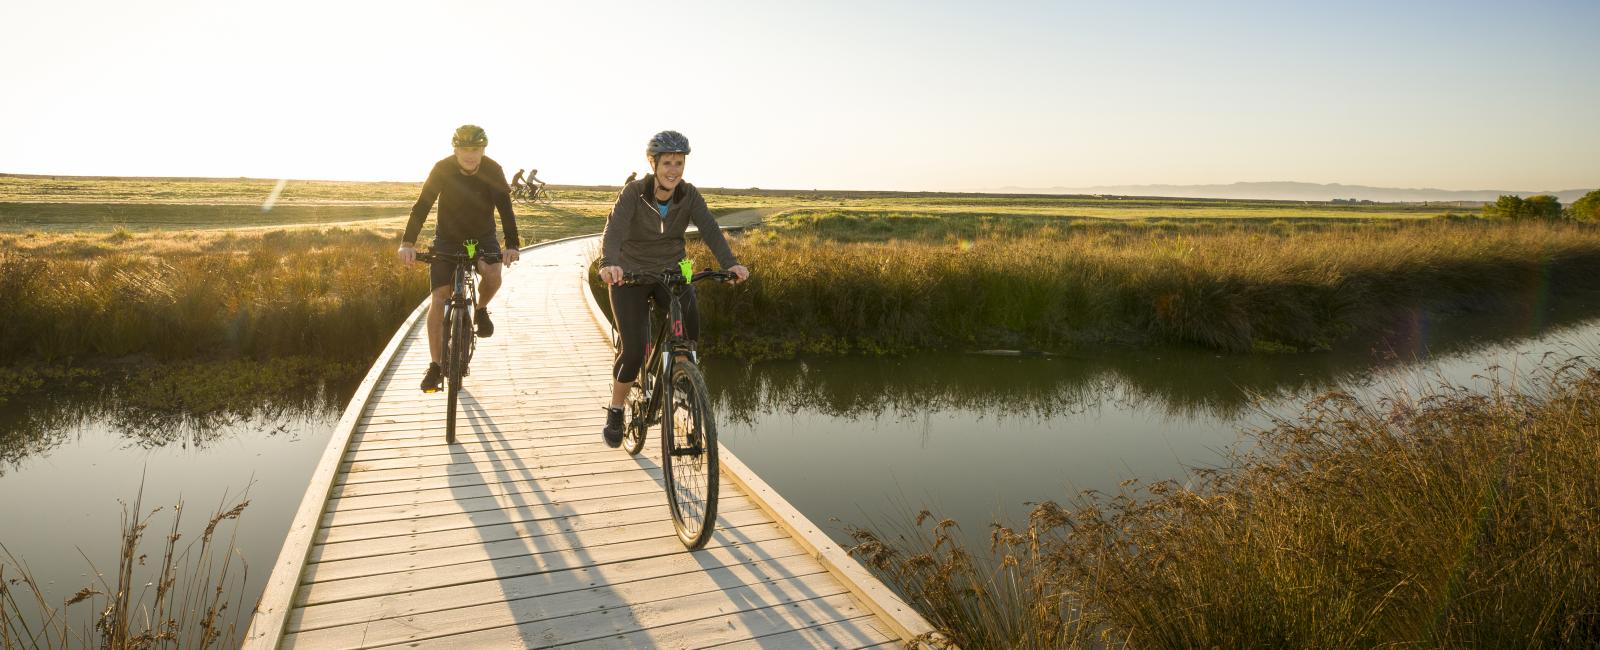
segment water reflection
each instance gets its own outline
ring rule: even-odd
[[[1235,419],[1268,404],[1340,386],[1346,390],[1380,381],[1389,369],[1466,356],[1488,357],[1540,338],[1553,341],[1597,327],[1585,321],[1600,311],[1600,300],[1557,305],[1534,322],[1526,313],[1501,311],[1439,321],[1420,312],[1393,324],[1376,343],[1346,345],[1339,349],[1313,353],[1236,355],[1189,349],[1106,349],[1034,358],[942,353],[898,358],[838,358],[745,364],[725,359],[707,359],[720,416],[749,425],[763,414],[808,412],[843,419],[885,416],[907,417],[929,412],[971,411],[999,417],[1022,416],[1046,419],[1108,408],[1156,413],[1170,419],[1214,418]]]
[[[722,441],[796,507],[844,544],[842,523],[902,522],[923,506],[961,522],[969,543],[982,547],[990,521],[1018,522],[1033,501],[1068,498],[1084,488],[1113,493],[1124,479],[1184,479],[1192,468],[1216,466],[1249,428],[1269,425],[1272,415],[1294,415],[1311,395],[1336,389],[1370,397],[1447,382],[1473,387],[1495,365],[1514,373],[1600,350],[1600,320],[1582,320],[1580,310],[1574,318],[1552,311],[1539,327],[1524,314],[1441,323],[1403,322],[1380,344],[1312,354],[1233,356],[1186,350],[1104,352],[1047,358],[1002,358],[965,355],[925,355],[901,359],[830,359],[744,364],[725,359],[705,360]]]
[[[174,407],[171,403],[151,399],[147,393],[129,389],[129,383],[108,383],[63,393],[37,394],[14,398],[0,406],[0,476],[21,468],[33,457],[45,455],[76,439],[75,433],[87,428],[115,432],[125,447],[149,449],[171,446],[200,450],[250,429],[248,423],[273,423],[265,433],[285,433],[295,429],[293,423],[308,414],[338,413],[354,388],[347,382],[321,383],[308,381],[271,396],[236,399],[195,410]]]

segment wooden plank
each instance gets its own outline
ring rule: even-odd
[[[661,489],[661,476],[658,470],[654,473],[647,472],[642,475],[633,473],[613,473],[601,475],[582,475],[565,479],[540,481],[519,481],[508,483],[472,486],[452,489],[439,489],[358,497],[340,497],[337,493],[328,501],[328,512],[352,512],[372,508],[380,508],[484,497],[497,497],[534,492],[558,493],[562,491],[605,486],[620,486],[637,483],[653,485]]]
[[[561,454],[548,454],[538,445],[481,448],[469,451],[452,449],[446,454],[408,456],[397,458],[349,461],[341,465],[341,469],[353,475],[366,472],[408,470],[423,474],[438,471],[442,468],[468,466],[485,467],[502,463],[533,464],[543,467],[616,462],[631,457],[616,449],[610,449],[597,441],[588,448]]]
[[[588,648],[604,649],[624,647],[643,647],[692,648],[775,634],[791,630],[815,626],[818,622],[847,620],[871,615],[841,583],[830,578],[827,587],[816,587],[828,595],[799,601],[794,593],[771,596],[740,591],[730,594],[729,601],[712,601],[724,611],[708,612],[695,599],[684,599],[662,604],[660,609],[630,614],[653,623],[666,623],[643,629],[580,642],[565,647],[576,650]],[[718,614],[690,620],[684,619],[708,613]]]
[[[387,595],[478,582],[492,582],[514,577],[547,573],[659,555],[686,553],[672,531],[664,531],[673,536],[612,544],[589,549],[540,551],[533,549],[519,556],[443,567],[434,567],[361,578],[303,584],[297,594],[297,606]],[[716,531],[713,541],[723,545],[738,545],[785,538],[788,533],[778,526],[766,524]]]
[[[719,642],[752,634],[781,632],[805,625],[814,617],[832,615],[837,608],[855,612],[846,589],[825,572],[770,582],[730,586],[725,589],[676,598],[632,603],[628,606],[588,612],[562,618],[532,621],[517,625],[420,640],[406,645],[418,648],[475,647],[545,647],[556,645],[579,648],[657,647],[680,648]]]
[[[447,446],[435,443],[419,442],[406,446],[401,443],[385,447],[362,445],[348,450],[344,459],[346,462],[447,455],[463,452],[494,450],[504,451],[524,449],[533,449],[549,455],[607,449],[596,430],[586,428],[566,435],[509,437],[505,440],[483,441],[459,441],[454,445]],[[657,444],[647,446],[646,452],[660,448]]]
[[[503,480],[499,482],[449,483],[444,479],[392,480],[386,483],[361,483],[357,485],[342,485],[335,490],[327,508],[377,508],[396,503],[419,503],[423,501],[452,500],[458,495],[475,496],[485,493],[514,492],[518,490],[547,490],[547,488],[584,487],[632,482],[636,480],[661,480],[661,467],[646,467],[640,471],[602,472],[533,479]],[[386,487],[399,487],[392,490],[378,490]]]
[[[736,641],[714,647],[720,650],[807,650],[819,648],[850,650],[869,648],[903,648],[906,644],[893,636],[893,632],[873,615],[866,616],[750,639]]]
[[[467,529],[463,528],[319,545],[312,550],[311,562],[318,562],[393,554],[527,537],[564,534],[580,531],[644,524],[671,526],[665,509],[647,507],[566,517],[488,525]],[[719,502],[719,517],[733,521],[742,520],[748,512],[754,511],[769,521],[771,517],[747,499]]]
[[[306,572],[302,584],[375,576],[384,574],[516,557],[534,552],[549,552],[565,550],[583,551],[606,545],[654,539],[664,540],[669,549],[676,531],[665,516],[634,524],[594,529],[558,531],[547,534],[465,544],[344,560],[331,560],[317,563]],[[773,522],[765,512],[753,508],[729,513],[725,517],[719,516],[719,526],[735,529],[758,526],[770,526]]]
[[[548,508],[585,502],[590,500],[646,494],[664,494],[664,484],[655,480],[645,480],[626,483],[560,490],[516,492],[478,497],[464,497],[456,499],[351,510],[330,510],[321,523],[325,527],[331,527],[399,521],[438,516],[469,514],[520,507],[536,506]]]
[[[793,555],[762,562],[724,566],[694,567],[688,572],[651,577],[640,571],[641,579],[626,581],[615,579],[634,576],[617,575],[610,583],[593,587],[399,617],[364,620],[357,624],[309,630],[287,638],[284,646],[323,649],[403,644],[441,637],[541,621],[559,626],[557,619],[618,608],[621,603],[640,603],[677,598],[693,598],[745,584],[760,584],[824,574],[824,569],[813,560],[802,555]]]
[[[643,456],[620,455],[617,460],[600,460],[581,464],[532,462],[521,464],[514,468],[500,468],[463,464],[415,469],[356,471],[340,474],[337,479],[337,485],[358,484],[402,480],[414,480],[419,478],[454,477],[461,478],[491,474],[487,480],[503,481],[512,480],[527,480],[553,476],[570,476],[576,473],[596,473],[659,466],[654,460]]]
[[[598,476],[615,473],[628,473],[642,470],[648,472],[660,472],[660,467],[652,461],[647,464],[637,463],[632,464],[620,463],[608,471],[573,469],[544,472],[532,478],[505,477],[501,476],[485,477],[481,475],[446,475],[338,485],[334,494],[341,496],[364,496],[434,489],[453,489],[474,486],[533,481],[551,481],[573,479],[588,475]]]
[[[541,507],[536,504],[509,507],[486,512],[441,515],[398,521],[388,521],[371,524],[357,524],[319,529],[316,537],[317,543],[335,543],[459,529],[470,529],[482,526],[560,518],[636,508],[667,508],[663,493],[657,492],[587,500],[563,505],[556,509]],[[738,490],[721,490],[719,494],[719,504],[744,498]]]

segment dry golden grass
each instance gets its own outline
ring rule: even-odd
[[[1449,386],[1421,396],[1398,394],[1380,403],[1362,403],[1344,394],[1330,394],[1308,405],[1304,414],[1252,435],[1254,448],[1220,469],[1198,472],[1187,484],[1126,482],[1120,495],[1084,493],[1064,507],[1050,501],[1037,507],[1023,527],[994,527],[989,553],[962,548],[947,520],[925,526],[925,512],[908,531],[857,531],[854,552],[898,588],[944,632],[968,648],[1162,647],[1595,647],[1600,641],[1600,452],[1600,371],[1585,363],[1546,368],[1535,382],[1503,382],[1485,393]]]
[[[900,353],[920,349],[1009,347],[1054,350],[1103,343],[1174,343],[1229,351],[1322,349],[1345,337],[1366,332],[1419,309],[1460,310],[1533,303],[1553,292],[1589,289],[1600,270],[1600,230],[1577,224],[1433,220],[1360,224],[1198,222],[1129,224],[1051,220],[912,218],[857,219],[845,215],[838,224],[770,230],[742,237],[736,248],[754,276],[742,290],[704,290],[701,309],[710,347],[746,356],[788,356],[798,353]],[[698,247],[694,254],[707,264],[712,258]]]

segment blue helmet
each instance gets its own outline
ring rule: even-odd
[[[678,153],[689,154],[691,150],[687,138],[680,133],[669,130],[656,133],[650,140],[647,146],[647,156],[652,159],[663,153]]]

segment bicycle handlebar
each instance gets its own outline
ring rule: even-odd
[[[694,273],[690,279],[685,280],[681,272],[673,270],[658,272],[624,272],[622,285],[665,284],[669,286],[685,284],[710,279],[724,282],[737,279],[737,275],[729,271],[711,270],[705,270]]]
[[[416,262],[432,262],[437,261],[459,263],[469,263],[476,259],[481,259],[492,264],[501,262],[502,258],[500,253],[485,253],[481,252],[474,258],[461,254],[417,251],[415,255]]]

